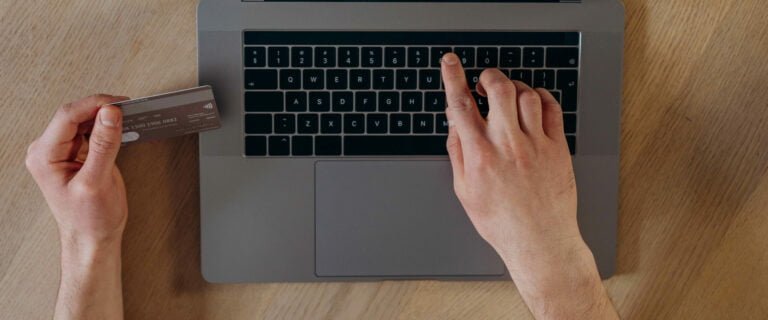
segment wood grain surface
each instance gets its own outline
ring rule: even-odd
[[[767,319],[768,313],[768,6],[763,0],[625,0],[627,19],[623,117],[618,275],[604,282],[623,319]],[[18,1],[0,0],[0,199],[0,319],[50,319],[59,278],[59,245],[55,222],[23,164],[26,147],[43,130],[57,105],[97,92],[141,96],[196,85],[196,0]],[[197,137],[190,136],[123,148],[118,162],[128,186],[130,215],[123,248],[125,312],[128,319],[526,319],[531,317],[511,282],[404,282],[210,285],[200,275]]]

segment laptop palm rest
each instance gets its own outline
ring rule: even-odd
[[[315,166],[316,195],[315,200],[316,275],[322,277],[360,277],[364,276],[395,277],[467,276],[482,276],[501,275],[505,273],[504,265],[492,248],[477,234],[453,193],[450,165],[447,161],[318,161]]]

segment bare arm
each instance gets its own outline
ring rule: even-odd
[[[564,133],[561,107],[548,91],[541,89],[535,90],[521,82],[511,81],[500,71],[491,69],[483,71],[477,89],[479,93],[488,97],[490,110],[487,121],[482,118],[470,93],[464,73],[457,56],[449,53],[443,58],[442,69],[448,105],[446,112],[450,125],[447,145],[453,169],[454,185],[458,197],[478,232],[501,256],[527,305],[537,319],[617,319],[618,317],[602,284],[592,254],[580,235],[576,219],[576,188],[572,165]]]
[[[121,276],[121,240],[127,217],[127,204],[123,179],[115,163],[121,140],[121,114],[119,109],[113,106],[101,106],[127,98],[102,95],[96,95],[61,107],[41,137],[29,146],[26,165],[42,192],[58,224],[61,243],[61,281],[55,311],[55,319],[123,319]]]
[[[122,319],[123,311],[122,296],[120,243],[105,243],[101,244],[81,243],[72,236],[62,236],[61,280],[55,310],[55,319]]]

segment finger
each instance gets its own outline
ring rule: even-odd
[[[496,69],[487,69],[481,73],[480,79],[480,83],[487,93],[489,104],[489,122],[492,128],[496,123],[502,128],[509,130],[508,132],[514,134],[520,132],[520,127],[518,119],[517,94],[517,89],[514,83],[508,79],[506,75]]]
[[[59,108],[48,126],[40,138],[40,142],[39,146],[45,159],[50,162],[67,161],[71,153],[71,143],[78,133],[80,124],[88,121],[94,118],[100,106],[101,105],[121,100],[125,97],[116,97],[108,95],[94,95],[75,102],[66,104]]]
[[[463,151],[462,150],[461,142],[457,133],[454,126],[449,126],[449,132],[447,141],[446,146],[449,156],[452,168],[454,184],[455,188],[463,185],[464,169]]]
[[[488,97],[487,91],[486,91],[481,82],[478,81],[477,85],[476,86],[476,90],[478,93],[480,95],[484,97]]]
[[[121,144],[122,132],[122,114],[120,109],[114,106],[108,105],[102,107],[99,111],[89,141],[89,149],[81,173],[86,179],[92,181],[111,177],[112,172],[117,155]]]
[[[519,121],[521,129],[531,136],[544,135],[542,120],[542,105],[541,98],[538,93],[526,84],[519,81],[514,81],[516,88],[517,86],[518,105]]]
[[[542,102],[543,122],[543,128],[546,135],[550,138],[556,140],[565,140],[562,108],[553,95],[546,89],[539,88],[535,90],[541,95]]]
[[[463,150],[473,148],[478,142],[482,140],[485,123],[480,114],[468,87],[466,76],[457,56],[452,53],[447,53],[442,60],[442,73],[446,94],[446,103],[447,101],[446,115],[450,123],[454,126],[461,141],[465,142]]]

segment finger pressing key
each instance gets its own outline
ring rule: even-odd
[[[445,87],[447,104],[446,115],[449,121],[450,125],[454,126],[461,142],[464,150],[471,148],[482,141],[485,123],[480,114],[468,87],[466,76],[457,56],[452,53],[447,53],[442,60],[442,75]]]

